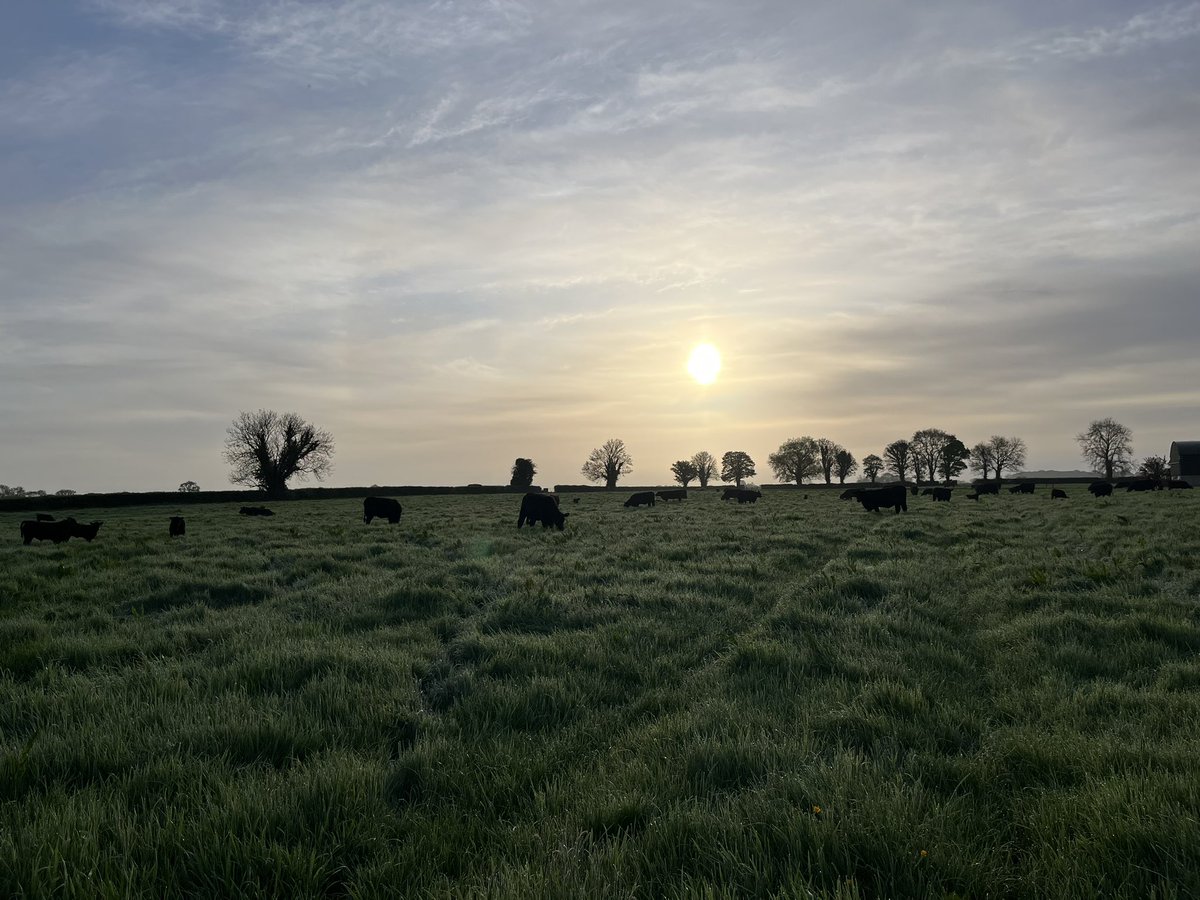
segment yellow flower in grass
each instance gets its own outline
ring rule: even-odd
[[[928,852],[924,849],[919,850],[919,855],[921,858],[925,858],[928,856]]]
[[[820,815],[822,812],[822,808],[818,805],[812,805],[812,811],[814,815]]]

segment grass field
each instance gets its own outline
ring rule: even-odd
[[[829,493],[769,492],[757,506],[723,505],[712,493],[655,509],[623,510],[622,495],[582,494],[565,531],[515,530],[516,496],[407,497],[401,526],[361,525],[359,501],[279,502],[275,519],[243,519],[228,505],[187,508],[188,537],[167,539],[168,506],[79,513],[105,522],[95,543],[20,546],[15,513],[0,521],[0,897],[476,896],[481,897],[1200,897],[1200,491],[1094,500],[1079,487],[1057,504],[1040,493],[937,505],[913,497],[908,515],[871,515]]]

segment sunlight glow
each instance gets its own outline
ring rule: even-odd
[[[712,384],[716,380],[721,368],[721,358],[717,349],[711,344],[704,343],[696,346],[692,351],[687,364],[687,370],[698,383],[705,385]]]

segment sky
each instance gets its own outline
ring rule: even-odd
[[[1074,435],[1108,415],[1133,428],[1135,456],[1166,453],[1171,442],[1200,436],[1200,3],[1066,2],[670,2],[290,0],[7,0],[0,52],[0,482],[39,490],[171,490],[184,480],[225,489],[224,432],[240,410],[295,411],[336,438],[332,485],[505,483],[515,456],[534,458],[540,484],[574,483],[591,448],[621,437],[635,460],[629,483],[668,483],[670,462],[702,451],[746,450],[767,482],[767,455],[792,436],[832,437],[861,458],[920,428],[941,427],[971,444],[997,433],[1025,439],[1030,470],[1083,468]],[[719,347],[724,367],[714,385],[697,385],[684,366],[700,341]]]

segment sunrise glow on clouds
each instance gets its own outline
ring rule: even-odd
[[[534,457],[541,483],[574,482],[588,450],[616,436],[633,452],[635,483],[667,482],[669,463],[698,451],[746,450],[760,462],[790,436],[831,436],[861,457],[921,427],[944,427],[970,443],[997,432],[1026,438],[1030,468],[1078,468],[1074,436],[1091,419],[1111,415],[1132,426],[1139,457],[1200,434],[1199,270],[1200,4],[600,3],[221,2],[217,0],[115,0],[59,5],[20,0],[0,41],[0,481],[32,488],[157,489],[192,478],[208,489],[224,487],[223,430],[240,409],[296,410],[336,436],[334,484],[504,482],[514,456]],[[721,351],[716,382],[700,386],[686,370],[691,349],[706,341]]]

